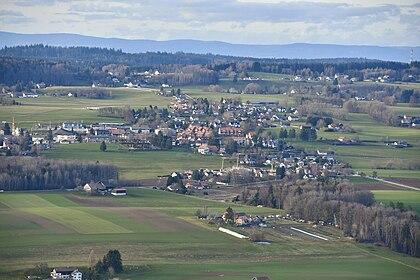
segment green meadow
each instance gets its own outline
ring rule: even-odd
[[[222,157],[218,156],[201,155],[201,154],[175,150],[171,151],[130,151],[122,146],[115,144],[107,144],[107,152],[100,152],[98,143],[81,143],[83,144],[61,145],[56,145],[53,149],[45,151],[43,154],[48,158],[74,160],[95,161],[112,164],[119,168],[120,178],[125,179],[145,179],[156,178],[157,176],[170,174],[175,171],[181,171],[204,168],[221,169]],[[233,162],[229,161],[225,161],[225,167],[233,166]]]
[[[268,275],[273,279],[293,278],[310,279],[418,279],[420,272],[420,260],[376,246],[358,244],[341,236],[338,230],[330,229],[318,233],[329,235],[329,240],[325,241],[298,234],[290,234],[281,230],[295,225],[317,234],[317,230],[307,225],[288,222],[280,222],[278,229],[267,229],[266,238],[272,242],[268,245],[260,245],[232,237],[218,231],[216,227],[194,217],[195,211],[207,205],[209,213],[222,213],[227,206],[231,206],[234,210],[258,215],[281,214],[281,210],[253,207],[219,202],[154,190],[130,188],[126,197],[94,197],[72,192],[0,193],[0,279],[24,278],[23,271],[41,261],[46,262],[51,266],[87,266],[89,255],[92,249],[95,256],[100,257],[109,249],[119,249],[127,271],[118,277],[122,279],[250,279],[254,276]],[[237,229],[248,234],[252,231]]]
[[[150,106],[167,106],[171,99],[159,96],[149,89],[110,88],[105,89],[111,91],[112,98],[108,99],[94,99],[82,98],[49,96],[48,94],[58,91],[77,89],[77,87],[51,87],[42,91],[47,95],[42,95],[38,98],[22,99],[17,100],[23,104],[19,106],[2,106],[0,109],[0,120],[12,122],[13,116],[18,126],[30,128],[33,124],[40,123],[58,123],[66,121],[103,122],[117,122],[121,121],[120,119],[99,117],[96,111],[87,109],[89,107],[126,106],[130,106],[133,108],[140,108]]]
[[[383,203],[388,204],[391,202],[395,203],[398,202],[402,202],[406,208],[410,207],[418,214],[420,214],[420,191],[410,190],[373,190],[374,195],[376,200]]]

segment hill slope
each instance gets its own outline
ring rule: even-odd
[[[126,52],[135,53],[153,51],[171,52],[206,53],[237,56],[254,57],[297,58],[323,58],[360,57],[364,58],[408,62],[410,59],[410,55],[411,47],[390,47],[368,46],[300,43],[280,45],[261,45],[233,44],[224,42],[212,41],[188,40],[177,40],[159,41],[139,39],[133,40],[114,38],[105,38],[63,33],[45,34],[20,34],[0,31],[0,47],[33,44],[45,44],[55,46],[75,46],[102,47],[120,49]],[[418,54],[420,51],[420,47],[413,47],[415,57],[414,59],[418,60]]]

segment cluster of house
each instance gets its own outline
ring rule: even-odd
[[[30,92],[11,92],[7,94],[12,98],[38,98],[39,96],[38,94]]]
[[[395,141],[387,141],[384,143],[388,146],[390,146],[396,148],[407,148],[413,146],[406,141],[402,140],[397,140]]]
[[[185,95],[180,95],[175,98],[170,107],[170,122],[141,122],[131,125],[123,123],[105,123],[87,124],[80,122],[65,122],[57,127],[44,124],[40,124],[32,130],[37,131],[39,135],[47,135],[48,130],[53,130],[53,142],[65,144],[80,142],[122,142],[134,149],[149,150],[158,149],[152,145],[151,140],[155,135],[161,134],[166,137],[170,137],[172,146],[179,146],[192,148],[203,154],[212,153],[224,153],[224,140],[230,139],[234,141],[240,146],[253,146],[253,133],[248,133],[243,126],[248,122],[248,131],[259,127],[264,128],[274,127],[274,123],[287,124],[298,119],[297,116],[298,112],[295,108],[287,109],[279,106],[277,101],[262,101],[242,103],[238,101],[224,99],[220,102],[205,103],[189,98]],[[262,146],[276,148],[276,143],[268,139],[262,139]],[[46,142],[45,137],[39,136],[35,133],[38,142]],[[210,139],[216,137],[220,139],[218,143],[210,143]]]
[[[252,216],[247,214],[243,212],[235,212],[233,221],[234,225],[238,226],[239,227],[249,227],[254,226],[263,227],[267,227],[267,225],[263,218],[262,218],[258,216]],[[227,212],[225,212],[221,217],[224,223],[228,222]]]
[[[404,116],[398,116],[398,122],[401,127],[408,127],[419,128],[420,126],[420,117],[403,115]]]
[[[254,146],[254,132],[248,132],[261,128],[267,128],[274,127],[278,124],[283,124],[290,123],[290,119],[297,120],[298,111],[294,108],[288,109],[281,107],[277,101],[264,101],[246,102],[242,103],[236,100],[223,99],[219,102],[197,102],[193,99],[181,96],[177,96],[175,101],[171,103],[172,112],[175,121],[179,123],[177,130],[175,145],[180,146],[188,146],[195,149],[200,153],[205,154],[224,154],[224,149],[223,144],[229,139],[234,141],[240,146]],[[269,143],[269,139],[262,139],[264,146],[276,148],[274,142]],[[219,139],[216,143],[210,140],[215,138]]]
[[[290,147],[280,152],[272,153],[255,153],[242,155],[238,160],[243,166],[238,165],[233,167],[224,168],[224,161],[221,162],[221,168],[216,170],[208,169],[204,169],[200,170],[200,176],[194,176],[194,171],[190,170],[182,172],[175,172],[170,175],[159,177],[162,179],[158,186],[169,191],[178,192],[179,188],[178,184],[165,185],[169,176],[182,178],[183,186],[189,190],[202,190],[216,187],[222,185],[230,185],[238,183],[261,182],[269,180],[281,179],[286,176],[309,180],[325,177],[336,177],[349,175],[350,171],[346,165],[336,160],[334,154],[326,152],[307,153],[301,150]],[[279,168],[283,171],[279,175]]]
[[[243,212],[234,212],[230,208],[231,212],[228,212],[228,208],[222,215],[208,214],[206,208],[205,208],[203,212],[200,210],[198,215],[200,219],[205,219],[210,223],[220,225],[227,224],[231,224],[238,227],[267,227],[267,217],[254,216],[247,214]]]

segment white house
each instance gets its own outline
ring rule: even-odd
[[[85,192],[93,194],[94,193],[105,194],[107,191],[107,189],[105,185],[101,182],[91,182],[86,184],[85,184],[83,188]]]
[[[73,143],[77,142],[77,133],[73,131],[69,131],[61,128],[54,133],[54,141],[57,143]]]
[[[197,148],[198,153],[205,155],[209,154],[210,150],[208,144],[201,144],[198,148],[198,150]]]
[[[82,280],[82,271],[81,273],[78,269],[72,268],[66,267],[68,268],[54,268],[50,274],[53,280],[54,279],[61,280],[61,279],[78,280]]]

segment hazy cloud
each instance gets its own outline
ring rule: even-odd
[[[300,42],[391,45],[419,45],[420,41],[418,28],[420,20],[420,4],[413,1],[406,0],[391,4],[387,0],[361,1],[352,1],[352,5],[340,0],[333,1],[325,0],[291,1],[271,0],[177,0],[146,0],[142,1],[118,0],[91,1],[77,0],[60,1],[48,0],[5,0],[3,8],[17,15],[0,14],[1,29],[25,33],[72,32],[89,35],[132,38],[165,39],[188,38],[207,40],[215,40],[248,43],[281,43]],[[24,23],[33,18],[31,25]]]
[[[2,25],[11,24],[22,24],[30,22],[34,21],[31,18],[24,16],[21,12],[9,10],[0,10],[0,21]]]

